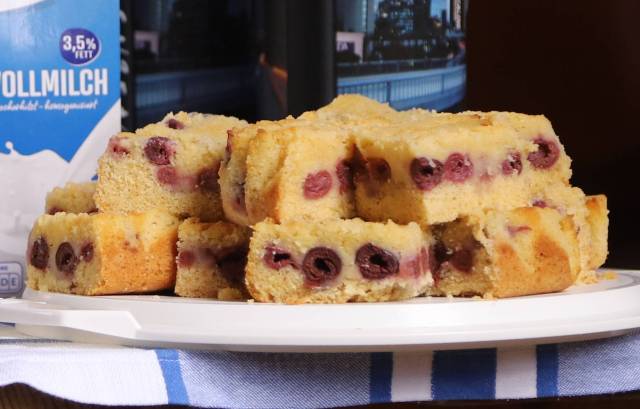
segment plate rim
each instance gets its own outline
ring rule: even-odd
[[[182,299],[174,304],[161,296],[111,296],[91,297],[74,295],[46,293],[29,290],[25,291],[25,300],[40,305],[38,313],[48,315],[51,320],[48,326],[22,322],[16,324],[16,329],[22,332],[41,335],[48,330],[56,337],[82,341],[84,332],[105,338],[105,342],[137,346],[172,345],[184,348],[262,351],[275,350],[285,352],[325,352],[418,349],[454,349],[504,344],[532,344],[607,337],[627,333],[640,327],[640,270],[604,269],[616,273],[616,279],[598,283],[603,289],[581,287],[575,292],[565,292],[495,300],[479,300],[475,303],[468,299],[428,302],[361,303],[334,305],[302,305],[290,306],[278,304],[235,302],[195,299]],[[363,314],[382,309],[395,310],[411,309],[412,314],[419,310],[448,308],[467,309],[480,305],[487,310],[493,309],[490,305],[520,304],[537,304],[597,295],[610,295],[617,291],[627,297],[637,295],[638,303],[612,312],[613,316],[595,314],[592,322],[567,323],[560,320],[543,325],[532,325],[515,328],[470,327],[463,331],[434,331],[434,327],[405,327],[400,333],[386,334],[382,328],[335,328],[323,334],[324,328],[309,329],[306,334],[300,334],[301,329],[293,327],[292,332],[250,334],[245,330],[247,337],[239,337],[237,332],[230,335],[216,333],[169,334],[159,326],[139,321],[140,317],[130,311],[104,309],[92,310],[80,310],[76,308],[50,309],[45,308],[55,304],[50,300],[63,300],[75,304],[87,299],[100,300],[98,304],[145,303],[161,300],[165,308],[182,304],[182,309],[199,308],[224,310],[228,309],[250,311],[259,315],[261,311],[282,312],[285,317],[288,312],[297,311],[298,316],[310,310],[316,313],[323,311],[330,315],[340,311],[340,307]],[[106,311],[128,313],[132,321],[130,330],[119,333],[74,327],[62,318],[68,311],[81,311],[89,315]],[[624,277],[631,281],[625,284]],[[55,321],[56,314],[60,319]]]

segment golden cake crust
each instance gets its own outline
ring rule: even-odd
[[[580,272],[579,249],[576,229],[571,217],[565,216],[560,218],[550,209],[546,210],[534,208],[520,208],[511,212],[509,219],[511,223],[517,223],[517,227],[526,226],[532,230],[515,233],[531,236],[521,241],[503,236],[494,240],[495,252],[495,275],[491,295],[499,298],[561,291],[572,285]]]
[[[436,233],[445,243],[448,239],[453,243],[476,243],[468,247],[474,249],[475,253],[473,266],[470,272],[457,271],[450,264],[444,264],[444,272],[434,273],[436,280],[436,287],[430,292],[434,295],[479,295],[489,298],[495,297],[500,298],[561,291],[572,285],[576,280],[580,271],[580,250],[576,227],[571,216],[566,216],[551,208],[526,207],[507,211],[487,211],[484,216],[477,216],[446,224],[441,227],[444,233]],[[451,240],[451,233],[455,234]]]
[[[587,221],[590,227],[591,232],[589,268],[596,269],[602,266],[606,260],[608,253],[608,226],[609,222],[608,218],[607,197],[602,195],[587,196],[586,201],[587,213]]]
[[[46,195],[45,213],[50,214],[54,214],[58,212],[77,213],[91,213],[97,211],[96,205],[93,197],[95,193],[96,186],[96,182],[90,182],[78,183],[70,182],[62,187],[56,187]]]
[[[342,124],[348,126],[352,126],[357,124],[376,123],[391,123],[402,120],[398,112],[385,103],[380,103],[377,101],[358,94],[344,94],[338,96],[329,104],[315,111],[309,111],[302,114],[299,119],[314,121],[325,121],[336,124]]]

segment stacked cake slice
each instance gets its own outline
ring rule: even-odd
[[[232,151],[220,171],[236,174],[235,185],[243,187],[243,194],[232,198],[237,207],[245,210],[244,224],[254,225],[246,281],[251,295],[259,301],[302,302],[333,302],[400,299],[416,296],[410,291],[399,291],[379,285],[383,282],[404,283],[399,269],[387,270],[389,259],[400,260],[408,249],[387,250],[393,257],[374,256],[368,263],[386,272],[382,281],[351,268],[335,269],[332,265],[354,266],[356,250],[342,242],[351,234],[358,245],[388,248],[367,241],[373,230],[383,237],[396,237],[395,229],[421,226],[428,269],[425,289],[416,284],[414,291],[431,295],[479,295],[487,297],[502,297],[560,291],[580,280],[590,280],[592,271],[603,263],[606,256],[606,201],[600,196],[586,198],[580,189],[570,186],[570,160],[548,120],[542,116],[495,112],[436,113],[422,110],[396,112],[385,105],[357,96],[340,96],[329,106],[286,121],[261,123],[245,128],[241,152]],[[330,257],[316,265],[315,274],[330,277],[314,286],[302,266],[306,252],[318,246]],[[365,228],[350,220],[349,200]],[[294,241],[288,246],[273,245],[282,240]],[[335,196],[336,181],[344,196]],[[334,149],[331,139],[345,148]],[[223,204],[232,200],[223,195]],[[387,220],[400,224],[390,227]],[[227,180],[221,179],[223,192]]]
[[[38,289],[86,294],[121,293],[173,289],[178,296],[234,300],[250,298],[263,302],[324,303],[402,300],[422,295],[505,297],[560,291],[577,282],[589,282],[607,257],[607,197],[589,196],[570,184],[571,161],[546,117],[502,112],[439,113],[417,109],[401,112],[359,95],[344,95],[321,109],[278,121],[262,121],[252,124],[230,117],[182,112],[133,132],[114,135],[99,162],[97,184],[72,185],[52,191],[47,199],[47,213],[36,222],[28,244],[29,286]]]
[[[98,166],[98,181],[56,188],[47,196],[46,213],[37,220],[31,233],[27,252],[28,284],[34,289],[91,295],[104,294],[137,293],[164,290],[174,290],[185,295],[204,296],[218,296],[219,292],[229,298],[240,298],[243,290],[243,273],[248,243],[248,233],[222,221],[223,216],[218,179],[218,170],[225,153],[228,129],[247,125],[245,121],[223,116],[181,112],[167,115],[161,122],[149,125],[132,133],[121,133],[111,138]],[[211,241],[234,244],[232,249],[220,248],[219,244],[211,245]],[[193,262],[187,266],[190,247],[194,247]],[[182,250],[180,268],[176,264],[177,249]],[[210,260],[200,260],[210,255]]]
[[[175,115],[169,114],[162,122],[149,125],[133,133],[122,133],[111,138],[106,153],[99,159],[98,178],[95,199],[99,210],[104,211],[128,212],[161,209],[180,217],[194,216],[206,221],[215,221],[223,218],[218,181],[218,170],[225,151],[228,129],[246,125],[244,121],[222,116],[180,112]]]
[[[543,117],[504,113],[483,114],[417,114],[393,125],[357,127],[353,129],[358,156],[356,160],[356,200],[358,213],[370,220],[383,220],[390,218],[404,223],[416,221],[424,225],[451,221],[462,215],[479,213],[486,209],[506,210],[531,205],[537,200],[541,200],[550,185],[567,186],[571,175],[570,161],[548,121]],[[398,206],[399,201],[408,206]]]

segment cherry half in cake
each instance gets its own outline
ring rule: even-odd
[[[373,280],[380,279],[396,275],[399,271],[399,261],[397,256],[391,252],[385,249],[368,242],[357,250],[355,260],[360,272],[364,278]]]
[[[315,247],[307,251],[302,261],[302,270],[307,285],[313,287],[327,285],[337,278],[341,272],[342,268],[342,261],[337,252],[327,247]]]
[[[265,264],[270,268],[275,270],[279,270],[285,267],[290,266],[294,268],[298,268],[297,265],[293,259],[292,254],[287,250],[279,247],[273,244],[270,244],[265,247],[263,259]]]
[[[321,170],[319,172],[308,174],[304,181],[303,192],[304,198],[312,200],[321,198],[327,194],[332,188],[332,175],[326,170]]]
[[[411,161],[410,171],[411,177],[417,188],[424,191],[429,191],[441,183],[444,171],[444,165],[440,161],[423,157],[415,158]]]

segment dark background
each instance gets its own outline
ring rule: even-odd
[[[640,268],[640,236],[637,229],[640,225],[638,183],[640,160],[640,140],[638,133],[640,82],[640,2],[631,0],[593,1],[575,0],[470,0],[467,30],[467,89],[466,108],[477,110],[501,110],[547,115],[573,161],[573,184],[581,187],[587,194],[604,193],[608,196],[610,212],[610,253],[606,266],[613,267]]]
[[[640,92],[640,0],[468,0],[468,10],[465,20],[466,36],[467,90],[466,98],[456,109],[512,111],[547,115],[573,161],[573,183],[589,194],[604,193],[609,197],[610,219],[610,254],[606,266],[640,268],[640,259],[636,249],[640,248],[637,178],[640,159],[640,139],[637,134],[638,104],[636,100]],[[156,32],[161,45],[154,55],[137,43],[130,62],[133,72],[129,85],[129,107],[131,128],[158,120],[169,110],[197,110],[235,115],[249,120],[281,118],[288,113],[295,115],[328,103],[335,94],[335,31],[337,27],[334,2],[330,0],[135,0],[122,0],[132,13],[129,41],[136,44],[133,33],[137,30]],[[177,96],[161,94],[177,84],[184,84]]]

